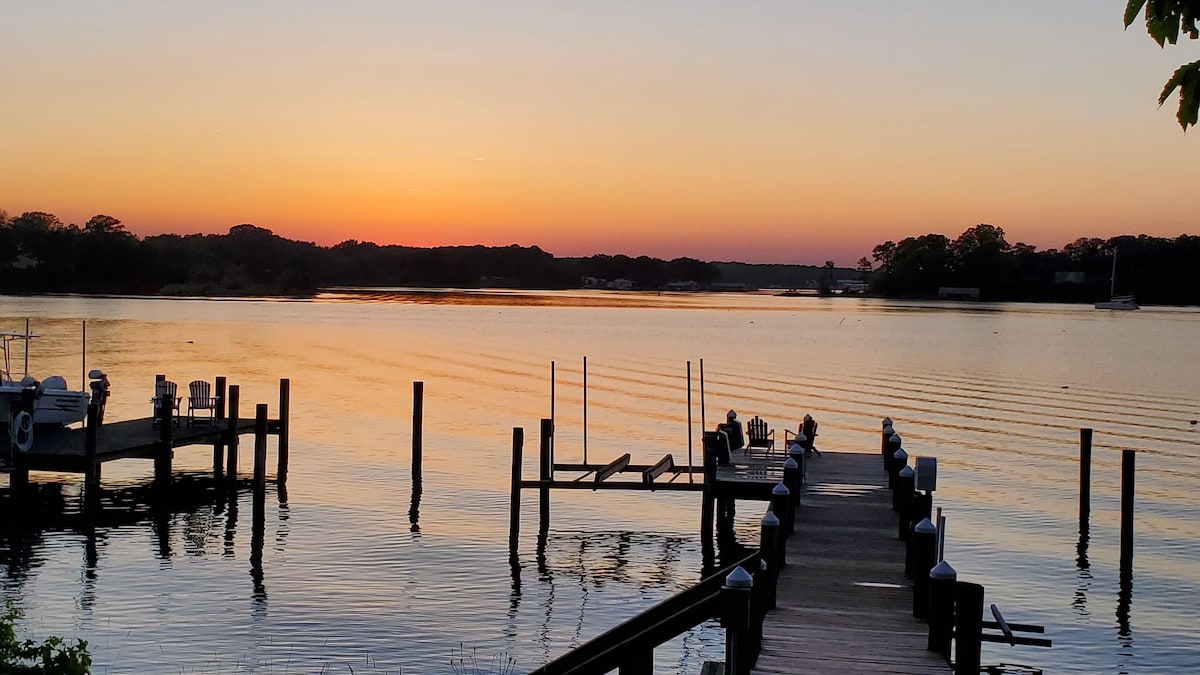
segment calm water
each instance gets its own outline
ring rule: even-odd
[[[697,580],[701,570],[697,495],[572,492],[555,495],[551,537],[543,560],[536,555],[536,497],[526,493],[519,568],[507,563],[508,477],[512,427],[527,429],[526,476],[535,475],[537,424],[551,407],[551,361],[556,361],[557,458],[567,462],[582,456],[582,357],[588,356],[588,453],[593,462],[631,451],[635,463],[688,454],[687,360],[693,363],[692,435],[700,435],[699,363],[704,359],[704,413],[710,426],[730,408],[784,428],[811,412],[821,423],[823,450],[875,452],[879,418],[892,416],[910,454],[939,456],[939,504],[949,518],[946,556],[965,580],[978,581],[1011,621],[1045,624],[1056,645],[1051,650],[985,645],[984,661],[1035,664],[1051,672],[1112,673],[1200,671],[1200,447],[1200,377],[1200,310],[1151,308],[1135,313],[1109,313],[1078,306],[953,304],[731,295],[343,293],[303,301],[234,301],[101,298],[0,298],[0,327],[19,328],[26,316],[43,336],[33,344],[32,371],[80,377],[80,319],[88,320],[88,367],[104,368],[113,382],[109,419],[147,415],[155,372],[181,383],[222,374],[242,387],[242,403],[276,402],[278,377],[292,378],[292,468],[286,495],[269,495],[258,562],[249,494],[173,515],[85,531],[52,528],[0,541],[0,594],[21,604],[30,633],[78,636],[90,641],[99,673],[443,673],[500,670],[499,659],[515,659],[517,672],[530,669]],[[1117,577],[1119,448],[1139,449],[1136,570],[1131,592],[1122,598]],[[661,672],[694,673],[706,658],[721,658],[721,632],[705,625],[655,653]],[[418,531],[409,526],[412,381],[425,381],[425,476]],[[1091,543],[1081,558],[1076,526],[1078,430],[1096,428]],[[105,487],[144,483],[153,469],[147,461],[106,464]],[[178,451],[176,467],[205,470],[211,454],[199,448]],[[68,503],[79,494],[74,477],[44,474],[34,480],[59,483]],[[760,509],[746,508],[739,526],[748,542]]]

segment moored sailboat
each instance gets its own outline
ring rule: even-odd
[[[1094,308],[1098,309],[1115,310],[1136,310],[1140,308],[1132,294],[1120,295],[1115,295],[1115,276],[1117,252],[1114,249],[1113,256],[1112,267],[1110,275],[1110,299],[1106,301],[1099,301],[1094,304]]]

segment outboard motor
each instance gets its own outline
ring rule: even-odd
[[[101,424],[103,420],[106,402],[110,393],[110,386],[109,381],[105,373],[98,369],[93,369],[88,374],[90,381],[91,398],[90,403],[98,406],[97,424]]]

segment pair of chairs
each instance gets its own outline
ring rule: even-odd
[[[209,424],[215,423],[218,401],[211,394],[211,386],[208,381],[196,380],[189,383],[189,392],[187,408],[187,423],[189,427],[199,420],[205,421]],[[183,398],[177,395],[177,383],[167,380],[156,381],[155,396],[151,400],[155,410],[154,424],[158,424],[158,411],[165,405],[171,407],[174,424],[178,427],[180,416],[180,406]],[[206,414],[207,419],[198,418],[197,413]]]
[[[746,455],[760,452],[765,455],[771,455],[775,453],[775,430],[769,428],[767,422],[756,415],[746,423]],[[788,448],[803,435],[806,439],[801,445],[807,450],[820,454],[816,449],[813,442],[816,435],[817,424],[810,416],[806,416],[805,420],[800,427],[800,432],[794,432],[785,429],[784,449]]]

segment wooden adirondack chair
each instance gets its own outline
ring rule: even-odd
[[[154,416],[152,424],[157,427],[159,411],[162,406],[169,406],[172,411],[172,422],[174,426],[179,426],[179,414],[181,399],[177,394],[177,386],[175,382],[166,380],[156,381],[155,394],[151,401],[154,407]]]
[[[203,411],[206,415],[206,422],[211,425],[215,423],[216,419],[217,400],[211,396],[211,386],[209,382],[201,380],[196,380],[189,383],[189,391],[187,417],[189,427],[197,421],[196,411]]]
[[[768,455],[773,453],[775,444],[774,430],[769,428],[767,422],[756,416],[747,422],[746,427],[747,437],[746,454],[751,456],[756,450]]]

